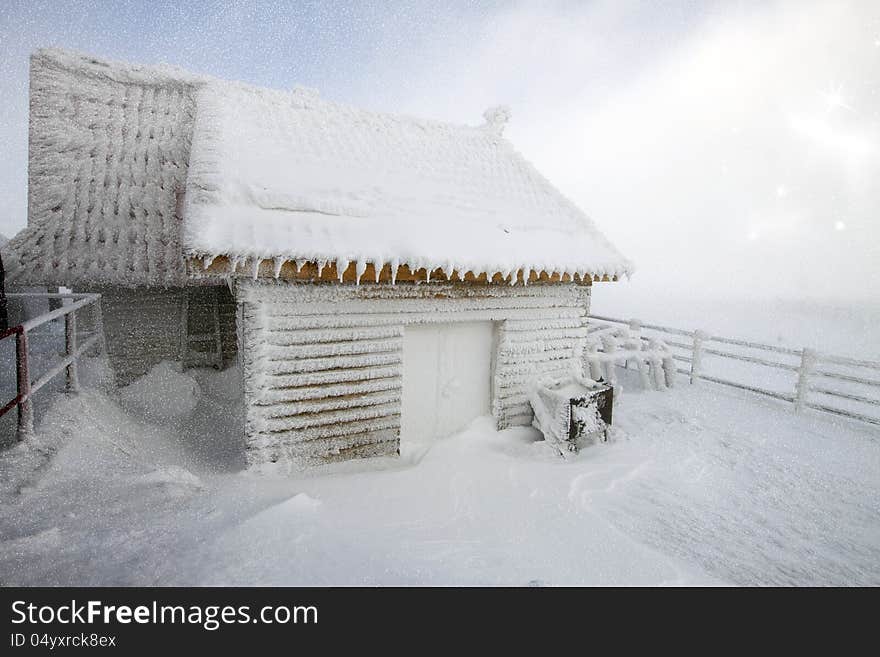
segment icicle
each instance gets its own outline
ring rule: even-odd
[[[523,269],[523,285],[524,287],[528,285],[528,283],[530,276],[531,270],[529,269]]]
[[[393,258],[390,263],[391,273],[391,282],[393,286],[396,282],[397,273],[399,266],[399,261],[397,258]]]
[[[217,256],[211,256],[205,255],[207,256],[203,256],[202,261],[203,270],[207,270],[213,263],[216,257]]]
[[[349,260],[345,260],[337,259],[336,263],[337,265],[337,272],[339,283],[343,282],[344,273],[348,269],[350,262]],[[345,262],[345,267],[340,267],[341,262]]]
[[[328,263],[326,260],[322,260],[318,262],[317,261],[318,269],[318,278],[322,278],[323,272]]]
[[[367,264],[364,259],[359,259],[356,264],[356,269],[355,273],[356,277],[356,285],[359,285],[361,279],[363,275],[366,270]]]
[[[374,269],[375,283],[379,283],[380,275],[381,271],[384,269],[384,262],[380,260],[375,260],[373,264],[374,264]]]
[[[292,264],[294,271],[294,273],[298,273],[300,270],[300,265],[297,260],[292,260],[288,261]]]
[[[238,256],[234,256],[231,260],[231,275],[235,275],[238,265],[240,261],[240,257]]]
[[[429,266],[427,266],[425,267],[426,271],[426,283],[430,283],[430,281],[431,271]]]
[[[275,279],[279,278],[282,267],[286,259],[279,257],[274,257],[274,267],[273,274]]]

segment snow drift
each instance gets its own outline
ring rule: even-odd
[[[278,585],[433,584],[569,585],[574,584],[880,584],[880,513],[873,501],[880,496],[880,447],[869,429],[823,417],[794,416],[773,402],[697,384],[667,392],[630,392],[618,400],[612,442],[588,448],[565,461],[529,427],[496,432],[487,419],[478,419],[460,434],[394,460],[348,462],[290,478],[243,473],[242,442],[230,431],[224,410],[236,394],[235,375],[210,371],[177,372],[165,364],[149,375],[181,392],[202,391],[194,408],[172,420],[149,421],[101,391],[59,396],[31,444],[0,454],[0,481],[26,469],[19,459],[27,450],[49,449],[52,457],[18,486],[0,490],[0,579],[8,584],[151,585],[257,584]]]

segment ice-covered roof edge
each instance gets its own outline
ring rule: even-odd
[[[190,256],[187,263],[189,277],[194,280],[230,280],[234,278],[246,278],[264,280],[362,284],[360,283],[441,282],[510,285],[573,283],[590,286],[593,282],[617,281],[623,276],[629,277],[632,272],[614,273],[598,273],[585,270],[551,271],[526,267],[492,271],[458,268],[453,265],[439,266],[413,266],[395,259],[388,262],[375,262],[371,260],[296,259],[280,257],[272,258],[218,255],[207,255],[200,257]]]

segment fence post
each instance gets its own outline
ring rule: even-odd
[[[69,358],[76,353],[77,347],[76,324],[76,311],[72,311],[65,315],[65,338],[66,354]],[[78,392],[79,388],[77,362],[75,357],[66,368],[66,387],[68,392]]]
[[[695,330],[693,333],[693,344],[691,365],[689,382],[692,384],[699,379],[701,367],[702,353],[702,344],[709,337],[706,333],[700,330]]]
[[[607,360],[605,362],[605,379],[608,384],[613,386],[616,385],[615,362],[615,357],[617,350],[617,340],[611,336],[602,336],[603,348],[605,352]]]
[[[94,327],[100,337],[98,340],[98,355],[107,355],[106,343],[106,339],[104,331],[103,319],[101,302],[102,298],[99,294],[96,300],[92,302],[94,315],[93,314]]]
[[[628,329],[628,335],[623,347],[630,350],[639,351],[641,348],[641,320],[633,318],[629,320]],[[624,362],[625,369],[629,369],[629,363],[631,359],[627,358]],[[635,365],[638,370],[640,367],[637,356],[635,359]]]
[[[30,381],[28,367],[28,340],[26,331],[22,330],[16,336],[16,357],[17,391],[20,401],[18,407],[18,416],[17,439],[22,440],[32,435],[33,431],[34,418],[31,397]]]
[[[809,377],[816,363],[817,357],[815,350],[804,348],[801,355],[801,363],[798,372],[798,377],[796,386],[795,405],[795,410],[798,412],[802,411],[806,402],[809,391]]]
[[[591,379],[597,380],[603,377],[603,373],[602,366],[599,360],[598,353],[598,346],[595,342],[588,346],[587,359]]]
[[[653,357],[650,361],[650,370],[653,377],[653,385],[655,390],[663,390],[667,388],[663,362],[660,357]],[[648,344],[650,351],[657,354],[660,350],[660,341],[656,338],[650,338]]]

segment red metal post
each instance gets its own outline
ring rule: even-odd
[[[27,332],[23,330],[16,335],[17,386],[19,399],[18,414],[18,441],[33,435],[34,421],[33,409],[30,397],[30,381],[28,367],[28,343]]]
[[[76,319],[75,310],[65,315],[65,333],[66,355],[72,356],[77,352]],[[66,387],[68,392],[78,392],[79,388],[77,362],[75,357],[66,368]]]

